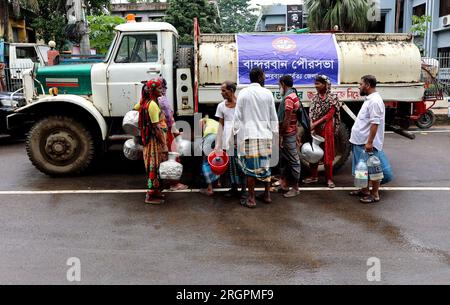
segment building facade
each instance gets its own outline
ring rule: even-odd
[[[4,39],[4,41],[13,42],[19,43],[36,42],[36,35],[35,31],[31,26],[31,24],[36,15],[34,12],[27,8],[21,7],[18,15],[15,15],[12,4],[10,2],[7,9],[3,7],[4,3],[3,0],[0,6],[0,37]],[[7,34],[7,38],[4,31],[7,26]]]
[[[260,32],[275,32],[290,31],[288,30],[303,28],[307,26],[307,13],[303,1],[298,1],[298,4],[288,5],[281,4],[267,5],[261,6],[261,11],[255,26],[255,31]]]
[[[153,3],[138,3],[134,4],[130,3],[115,3],[111,4],[111,14],[117,16],[121,17],[125,17],[129,14],[134,14],[137,22],[146,22],[150,21],[159,20],[166,16],[166,12],[168,7],[168,2],[155,2]]]

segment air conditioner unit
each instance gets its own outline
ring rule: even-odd
[[[442,20],[442,23],[443,27],[447,27],[450,26],[450,15],[446,15],[448,16],[444,16]]]

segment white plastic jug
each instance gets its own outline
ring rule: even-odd
[[[381,181],[384,177],[381,162],[379,158],[375,155],[373,153],[369,153],[369,157],[367,161],[367,165],[369,178],[370,181]]]
[[[357,164],[355,169],[354,186],[360,188],[364,188],[368,187],[368,168],[365,160],[361,157],[358,163]]]

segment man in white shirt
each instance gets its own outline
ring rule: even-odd
[[[256,206],[255,199],[259,199],[267,203],[271,203],[270,192],[270,179],[271,175],[270,164],[272,153],[272,140],[278,132],[278,119],[275,107],[274,97],[270,91],[264,87],[265,75],[261,68],[255,68],[250,71],[250,76],[251,85],[241,90],[238,97],[234,116],[233,129],[233,133],[237,135],[238,153],[238,160],[239,164],[247,178],[247,184],[249,195],[247,199],[241,201],[241,204],[251,208]],[[257,179],[265,182],[265,193],[255,197],[254,189]]]
[[[375,76],[369,75],[361,77],[360,86],[360,92],[361,96],[367,96],[365,100],[354,124],[351,133],[350,141],[353,145],[352,146],[353,161],[352,165],[353,175],[355,174],[355,168],[361,157],[364,151],[374,153],[381,161],[384,169],[388,169],[389,177],[385,177],[385,181],[391,180],[390,166],[384,154],[383,149],[385,125],[385,105],[380,95],[376,89],[377,81]],[[369,187],[351,192],[350,195],[361,196],[360,201],[364,203],[371,203],[380,201],[379,191],[380,181],[370,181],[373,190],[369,190]]]

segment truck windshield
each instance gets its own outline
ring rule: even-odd
[[[129,63],[152,62],[158,62],[158,40],[156,34],[147,34],[145,35],[130,35],[124,36],[122,40],[118,51],[115,60],[116,63]]]
[[[38,45],[38,49],[40,53],[42,58],[43,58],[45,65],[47,65],[48,61],[48,52],[50,48],[48,46],[44,45],[40,45],[39,47]]]
[[[108,62],[112,52],[117,40],[117,37],[120,35],[116,33],[116,34],[107,52],[103,62]]]

